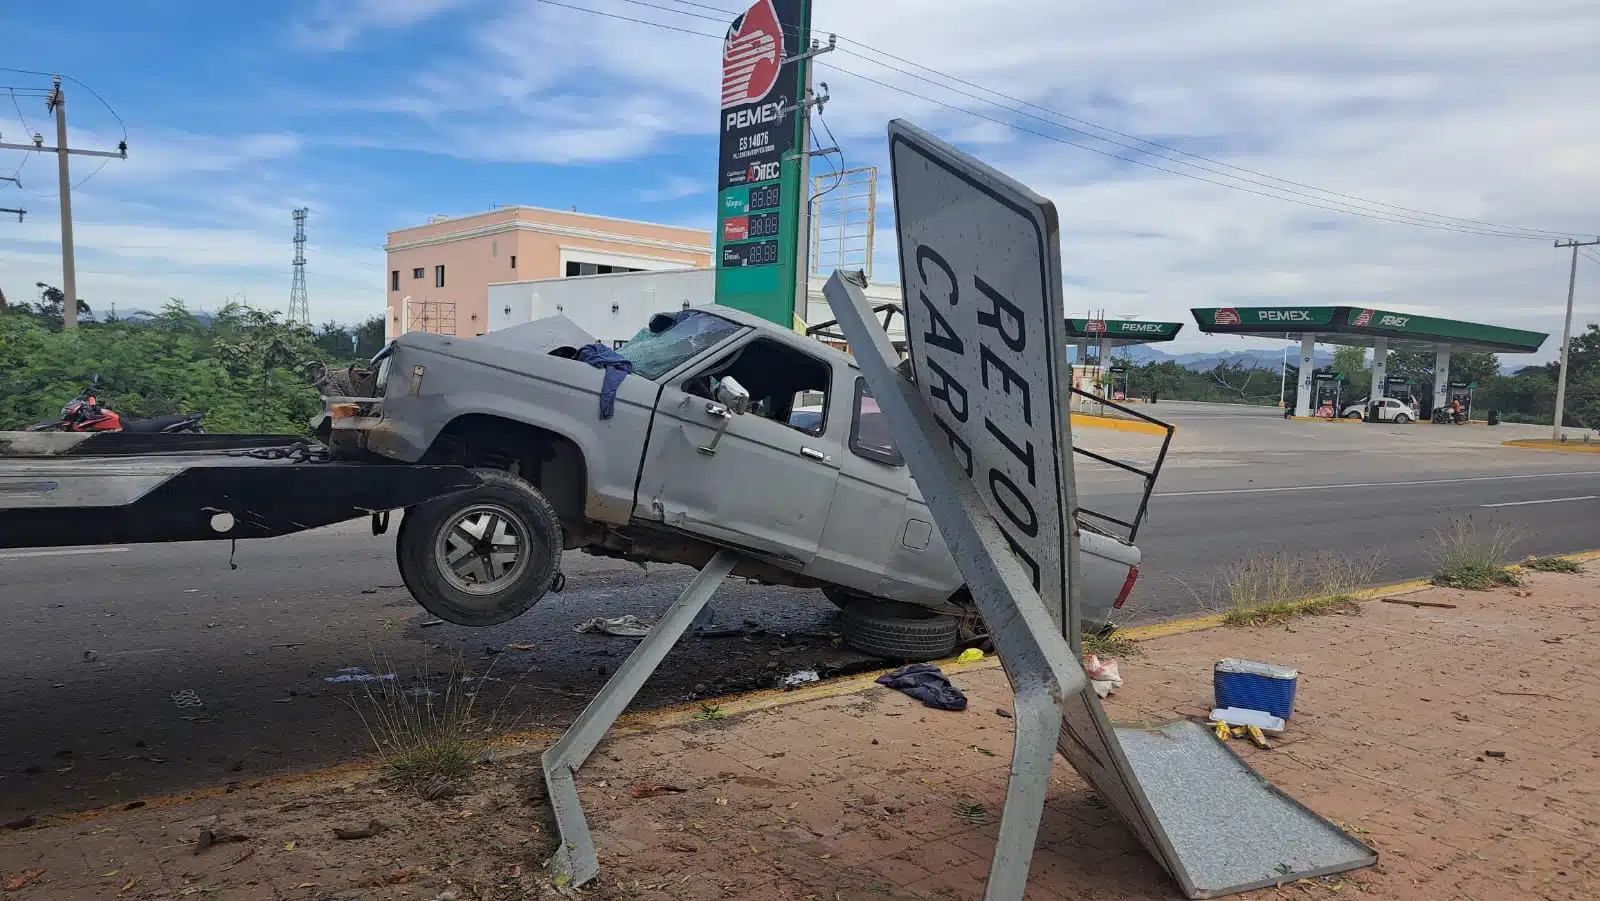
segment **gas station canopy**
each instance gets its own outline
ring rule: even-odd
[[[1068,318],[1066,322],[1066,334],[1069,340],[1081,343],[1103,343],[1107,347],[1117,347],[1134,344],[1163,342],[1175,340],[1184,323],[1127,320]]]
[[[1372,347],[1380,340],[1386,340],[1387,349],[1417,351],[1448,350],[1466,352],[1530,353],[1538,351],[1548,334],[1463,321],[1347,306],[1319,306],[1311,307],[1242,307],[1196,308],[1191,310],[1202,333],[1223,334],[1294,340],[1313,333],[1317,343]]]

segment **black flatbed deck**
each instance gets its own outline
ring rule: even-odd
[[[16,451],[40,445],[6,440],[20,433],[0,433],[0,549],[274,537],[407,507],[479,485],[479,478],[465,467],[330,461],[320,458],[316,448],[290,436],[126,436],[184,440],[101,442],[102,453],[80,450],[86,443],[55,442],[63,447],[32,454]]]

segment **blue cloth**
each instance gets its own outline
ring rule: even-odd
[[[599,418],[604,421],[613,417],[616,394],[624,378],[633,371],[633,364],[610,347],[597,342],[577,348],[576,359],[605,370],[599,402]]]
[[[963,692],[952,684],[936,664],[919,663],[906,666],[879,677],[876,682],[897,690],[923,702],[926,706],[949,711],[964,711],[969,703]]]

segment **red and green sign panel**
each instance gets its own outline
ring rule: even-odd
[[[1098,339],[1102,337],[1124,342],[1156,342],[1173,340],[1182,328],[1183,323],[1083,318],[1067,318],[1066,323],[1066,333],[1069,338],[1085,338]]]
[[[716,302],[752,313],[788,327],[794,322],[803,158],[799,155],[804,113],[795,109],[804,98],[806,60],[792,60],[809,45],[810,0],[758,0],[729,27],[724,44],[718,172],[718,201]]]
[[[1525,353],[1536,352],[1548,336],[1539,332],[1360,307],[1337,306],[1333,307],[1238,307],[1196,308],[1191,310],[1201,330],[1208,333],[1278,336],[1308,332],[1326,336],[1337,342],[1336,336],[1349,336],[1343,343],[1371,343],[1352,339],[1356,336],[1391,339],[1401,346],[1446,346],[1461,350]]]

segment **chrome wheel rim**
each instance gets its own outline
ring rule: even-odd
[[[517,580],[529,565],[529,529],[522,518],[505,507],[494,504],[475,504],[456,513],[440,531],[435,543],[436,565],[445,581],[456,590],[469,595],[484,596],[498,593]]]

